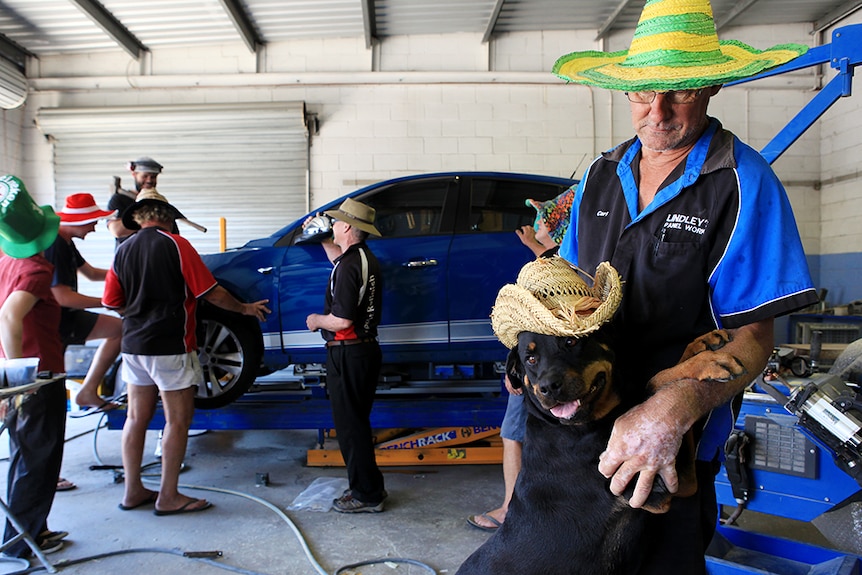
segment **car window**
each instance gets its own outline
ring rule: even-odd
[[[442,216],[447,194],[452,184],[452,179],[437,179],[429,181],[409,181],[372,192],[357,199],[375,208],[376,212],[375,225],[384,238],[412,237],[437,234],[451,231],[444,228]]]
[[[536,210],[524,203],[527,198],[543,201],[556,197],[566,188],[557,185],[533,182],[499,179],[474,178],[471,182],[469,215],[466,224],[468,231],[476,233],[501,232],[510,232],[524,225],[531,225],[536,217]]]

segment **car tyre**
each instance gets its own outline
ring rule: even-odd
[[[195,397],[195,407],[202,409],[212,409],[226,406],[240,397],[249,390],[257,377],[262,357],[262,347],[258,328],[254,319],[220,309],[211,305],[202,305],[198,314],[198,353],[204,377]]]

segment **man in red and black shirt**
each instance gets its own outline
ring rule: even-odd
[[[309,314],[306,324],[311,331],[320,331],[328,347],[326,385],[332,407],[337,440],[348,472],[349,487],[333,504],[335,510],[342,513],[381,512],[386,495],[383,477],[376,463],[370,421],[370,416],[382,362],[382,354],[376,338],[381,315],[383,285],[379,263],[364,241],[370,234],[381,235],[374,225],[375,210],[348,197],[338,209],[324,212],[336,220],[333,224],[333,237],[322,242],[328,257],[333,263],[323,314]]]
[[[136,202],[123,214],[122,223],[128,229],[138,231],[119,247],[107,276],[103,301],[105,307],[119,310],[123,317],[123,378],[127,385],[128,407],[122,440],[125,492],[119,508],[126,510],[153,503],[156,516],[205,510],[211,506],[209,502],[189,497],[178,492],[178,477],[185,453],[189,428],[194,410],[195,387],[204,379],[197,354],[195,311],[198,297],[227,310],[263,319],[270,310],[265,306],[268,300],[242,304],[218,284],[195,250],[186,239],[169,231],[182,214],[154,189],[141,192]],[[159,493],[146,489],[141,480],[141,465],[146,431],[160,395],[166,421],[162,441],[162,472]]]

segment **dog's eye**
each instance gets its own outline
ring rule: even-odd
[[[568,339],[567,337],[565,343],[566,347],[573,347],[577,345],[578,343],[578,339],[576,338],[569,337]]]
[[[530,354],[525,356],[525,362],[530,365],[535,365],[537,362],[537,356],[535,355]]]

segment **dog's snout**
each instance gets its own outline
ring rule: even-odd
[[[556,397],[559,393],[562,387],[562,381],[555,379],[547,380],[539,384],[539,392],[545,397]]]

